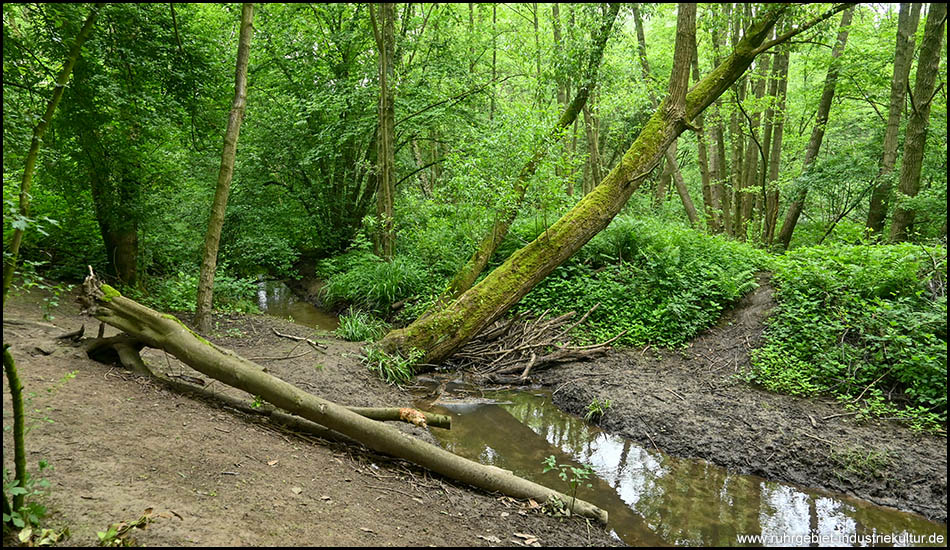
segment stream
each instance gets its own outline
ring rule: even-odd
[[[280,281],[272,280],[259,281],[257,294],[258,306],[262,313],[286,319],[289,318],[298,324],[321,330],[334,331],[338,327],[339,322],[336,316],[321,310],[307,302],[299,300],[290,288]]]
[[[595,475],[578,486],[576,496],[608,511],[611,533],[627,545],[756,546],[836,545],[841,546],[946,546],[947,525],[932,522],[921,516],[883,507],[852,497],[766,480],[757,476],[736,474],[702,460],[675,458],[605,432],[579,418],[560,411],[552,402],[549,393],[538,390],[486,392],[458,381],[419,377],[413,389],[417,408],[452,415],[452,430],[429,429],[444,448],[466,458],[503,468],[525,478],[570,494],[571,487],[554,472],[542,473],[544,459],[554,454],[558,465],[591,466]],[[333,330],[338,325],[335,317],[299,300],[282,282],[261,282],[258,295],[261,311],[315,328]],[[760,535],[770,539],[742,541],[740,537]]]

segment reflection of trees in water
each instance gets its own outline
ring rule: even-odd
[[[806,493],[792,487],[750,476],[736,475],[705,461],[678,459],[649,451],[625,439],[608,435],[575,417],[563,413],[548,400],[526,393],[504,393],[495,397],[506,401],[505,405],[481,407],[462,418],[454,419],[452,431],[439,431],[445,447],[454,452],[508,469],[534,480],[564,490],[563,483],[553,472],[541,476],[541,460],[554,453],[559,464],[590,464],[599,478],[591,481],[593,488],[582,488],[577,495],[609,511],[612,528],[630,545],[654,542],[683,545],[730,546],[736,544],[738,535],[804,536],[811,532],[844,537],[871,533],[871,525],[879,534],[911,533],[928,536],[934,532],[946,534],[946,528],[915,516],[879,507]]]

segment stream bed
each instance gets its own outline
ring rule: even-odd
[[[607,433],[577,417],[564,413],[553,404],[549,393],[538,390],[484,392],[461,382],[419,377],[414,388],[417,408],[452,415],[452,430],[430,428],[443,447],[455,454],[512,471],[520,476],[570,494],[570,486],[553,471],[542,473],[546,457],[554,455],[557,463],[577,467],[589,465],[595,474],[578,487],[576,496],[608,511],[611,533],[627,545],[746,546],[830,546],[946,546],[947,525],[848,496],[771,481],[755,476],[736,474],[702,460],[676,458]],[[266,314],[292,319],[296,323],[323,330],[336,330],[338,318],[299,299],[280,281],[261,281],[258,288],[259,308]]]
[[[909,546],[946,544],[947,526],[911,513],[902,512],[850,497],[771,481],[755,476],[735,474],[702,460],[676,458],[607,433],[577,417],[559,411],[545,391],[481,392],[461,384],[422,380],[415,406],[453,416],[452,430],[430,429],[446,450],[477,461],[510,470],[515,474],[570,494],[570,486],[553,471],[542,474],[544,458],[554,455],[558,464],[591,466],[595,474],[577,489],[577,496],[608,511],[612,533],[627,545],[680,545],[695,546],[778,545]],[[748,535],[768,538],[742,542]]]

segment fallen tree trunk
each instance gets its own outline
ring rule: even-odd
[[[545,501],[557,499],[564,503],[572,502],[572,498],[562,493],[518,477],[507,471],[468,460],[415,438],[392,427],[366,418],[335,403],[319,398],[267,373],[259,366],[204,339],[171,315],[159,313],[123,296],[109,285],[102,285],[91,274],[84,283],[85,295],[81,303],[98,319],[125,332],[146,345],[167,351],[196,370],[221,382],[261,397],[273,405],[349,437],[378,452],[405,459],[452,479],[489,491],[496,491],[517,498]],[[574,513],[603,522],[607,522],[607,512],[587,502],[576,500],[573,505]]]
[[[95,339],[85,345],[87,355],[94,360],[105,363],[118,363],[137,374],[157,379],[178,391],[195,393],[207,398],[222,401],[228,406],[246,412],[269,416],[286,425],[296,425],[293,419],[301,420],[279,411],[274,407],[266,404],[257,406],[246,403],[238,398],[210,392],[204,389],[204,380],[188,376],[168,376],[149,367],[142,359],[139,354],[144,344],[128,334],[122,334],[111,337]],[[422,427],[436,427],[451,430],[451,416],[421,411],[411,408],[389,407],[345,407],[353,412],[370,419],[380,421],[402,421]],[[326,428],[319,427],[305,427],[303,430],[325,438]],[[174,380],[178,377],[188,381]]]

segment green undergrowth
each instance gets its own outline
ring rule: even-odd
[[[176,274],[168,277],[156,278],[149,278],[141,288],[125,288],[121,289],[126,296],[161,311],[195,312],[198,283],[198,273],[180,271]],[[215,311],[226,313],[259,313],[256,302],[257,282],[255,278],[243,278],[230,275],[220,267],[215,276],[213,291],[213,307]]]
[[[382,337],[389,328],[386,322],[365,311],[351,307],[347,311],[339,317],[339,325],[335,332],[336,335],[345,340],[350,341],[375,341]]]
[[[684,226],[656,220],[625,217],[617,219],[569,260],[560,266],[520,302],[519,309],[539,313],[548,309],[553,316],[575,310],[578,316],[598,304],[576,336],[582,342],[605,341],[625,331],[616,344],[629,346],[654,345],[673,347],[685,343],[699,332],[715,323],[725,309],[755,287],[755,272],[767,264],[767,255],[743,243],[701,233]]]
[[[902,419],[918,429],[940,429],[947,419],[947,353],[946,248],[901,244],[897,245],[832,245],[797,249],[775,260],[773,283],[778,304],[768,322],[763,346],[753,351],[747,379],[774,391],[806,396],[822,393],[834,395],[859,415]]]

